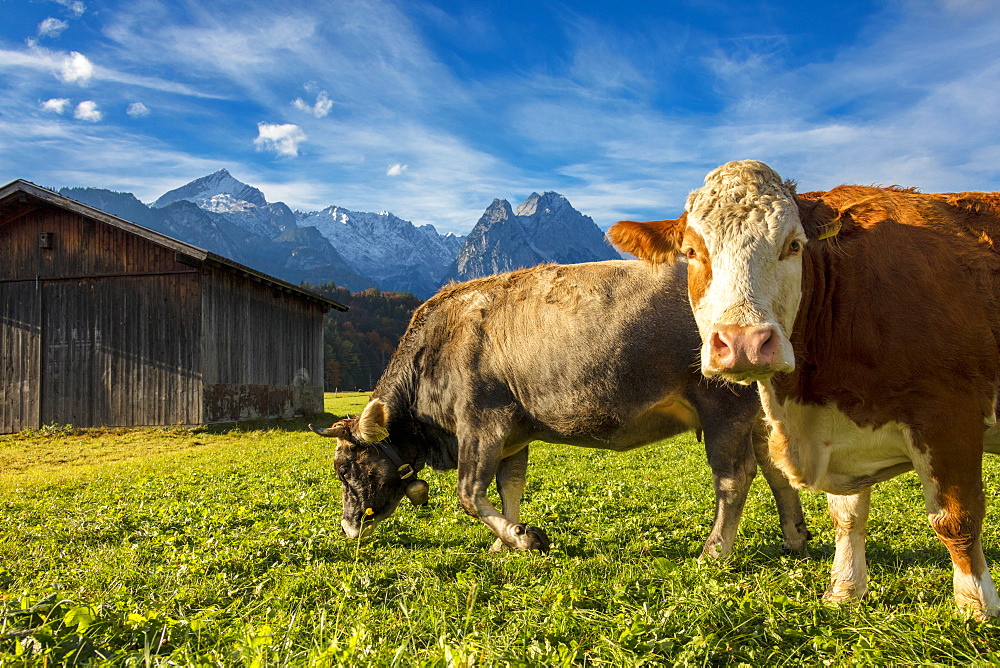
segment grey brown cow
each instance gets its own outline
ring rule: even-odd
[[[634,261],[610,261],[573,265],[545,265],[449,286],[418,308],[389,365],[360,416],[346,419],[316,433],[339,438],[334,465],[343,484],[343,529],[350,538],[366,535],[376,523],[391,515],[404,495],[415,504],[427,503],[428,486],[416,476],[423,466],[458,470],[458,494],[464,510],[488,526],[497,537],[492,549],[548,550],[550,540],[542,529],[520,523],[520,502],[525,483],[529,443],[534,440],[619,451],[635,448],[693,429],[703,433],[716,495],[715,520],[702,555],[723,556],[731,550],[748,490],[757,469],[753,436],[760,406],[755,390],[706,380],[697,370],[699,336],[688,301],[684,267],[654,267]],[[764,455],[760,465],[777,501],[786,550],[803,552],[808,536],[797,494]],[[487,490],[494,478],[502,501],[502,514],[488,501]]]

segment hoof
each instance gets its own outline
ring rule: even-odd
[[[713,562],[718,561],[727,555],[722,545],[717,543],[710,544],[706,544],[703,549],[697,560],[700,562]]]
[[[785,555],[803,557],[809,557],[809,552],[808,545],[804,543],[799,547],[794,547],[790,546],[786,543],[782,544],[781,552]]]
[[[530,550],[537,550],[542,554],[548,554],[550,547],[550,541],[545,531],[541,528],[527,525],[518,525],[524,533],[524,537],[527,545],[525,549]]]
[[[785,539],[782,545],[782,552],[787,555],[802,556],[808,556],[808,542],[813,538],[813,534],[807,528],[804,523],[800,522],[795,525],[796,532],[785,532]]]
[[[868,591],[867,587],[859,589],[849,582],[833,582],[823,596],[823,600],[833,603],[843,604],[863,601],[867,596]]]

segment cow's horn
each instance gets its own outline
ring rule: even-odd
[[[427,505],[429,501],[429,487],[428,483],[421,479],[415,479],[407,484],[405,491],[407,497],[413,505],[422,506]]]
[[[310,424],[308,426],[310,430],[319,435],[329,437],[343,437],[345,434],[344,429],[338,425],[335,425],[329,428],[320,428]]]

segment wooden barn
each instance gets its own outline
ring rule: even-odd
[[[100,211],[19,179],[0,189],[0,434],[56,423],[84,427],[213,423],[321,412],[323,407],[323,317],[330,309],[347,310],[345,306],[232,261]]]

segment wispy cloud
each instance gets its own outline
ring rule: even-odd
[[[103,117],[102,113],[95,102],[89,100],[80,102],[77,106],[74,112],[74,118],[96,123],[100,121]]]
[[[317,93],[315,102],[311,105],[301,98],[297,98],[292,101],[293,108],[311,114],[317,118],[322,118],[328,115],[333,106],[333,102],[329,97],[327,91],[322,90]]]
[[[77,52],[56,52],[47,50],[36,45],[26,50],[0,49],[0,71],[7,69],[13,70],[20,69],[51,72],[58,79],[66,83],[92,84],[98,82],[108,82],[142,87],[147,89],[205,99],[226,99],[227,96],[214,90],[207,90],[157,77],[120,71],[95,65],[85,56]]]
[[[63,6],[73,17],[78,18],[86,12],[86,4],[80,0],[56,0],[54,1]]]
[[[157,178],[175,186],[222,166],[242,170],[273,199],[303,208],[335,203],[359,210],[389,209],[405,218],[458,232],[467,231],[494,197],[522,198],[532,191],[557,190],[604,227],[621,217],[673,216],[709,169],[732,158],[765,159],[804,188],[824,188],[846,181],[913,184],[927,189],[995,188],[1000,179],[1000,62],[1000,23],[990,20],[997,0],[903,0],[853,12],[848,25],[823,41],[823,27],[788,18],[798,11],[790,1],[750,3],[742,9],[714,1],[670,12],[606,12],[544,0],[533,8],[533,21],[480,4],[446,12],[429,2],[261,2],[164,3],[158,0],[108,0],[88,16],[89,31],[75,30],[73,1],[59,1],[68,11],[22,2],[33,13],[23,36],[0,32],[0,72],[6,84],[0,105],[0,168],[24,170],[33,152],[18,133],[41,139],[88,184],[152,189]],[[70,25],[59,34],[61,51],[22,45],[52,14]],[[105,113],[99,126],[66,120],[77,101],[85,97]],[[128,122],[120,110],[135,118],[152,107],[157,123]],[[30,177],[54,168],[38,160]],[[774,12],[785,16],[784,30],[769,19]],[[765,5],[769,16],[748,16]]]
[[[134,118],[142,118],[150,115],[150,110],[141,102],[136,102],[129,104],[126,111],[127,115]]]
[[[299,153],[299,145],[308,138],[299,126],[292,124],[272,124],[260,122],[258,126],[259,133],[254,143],[258,150],[270,150],[283,157],[296,157]]]
[[[68,26],[67,22],[51,17],[49,17],[40,22],[37,28],[37,35],[40,37],[56,37],[64,31]]]

